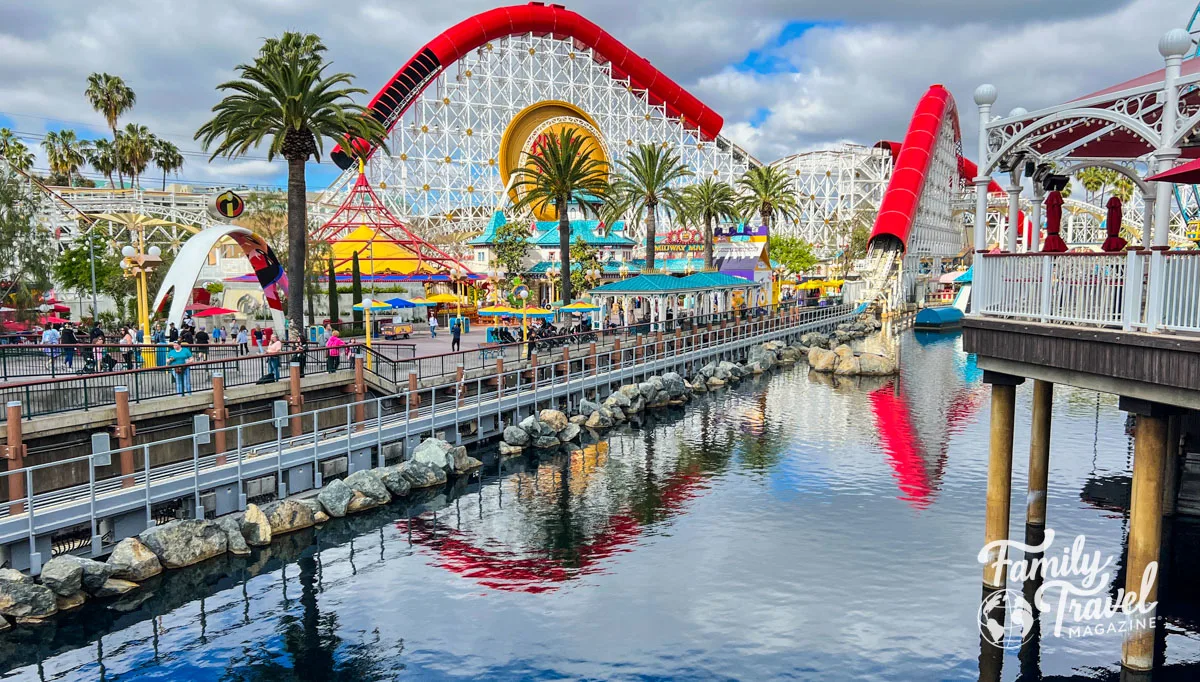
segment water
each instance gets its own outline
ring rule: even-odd
[[[957,337],[907,333],[903,338],[904,374],[899,382],[821,379],[800,368],[745,382],[570,456],[491,463],[485,479],[288,537],[250,558],[227,558],[172,573],[116,605],[94,604],[51,625],[0,636],[0,667],[5,679],[334,680],[415,679],[561,680],[972,680],[980,678],[979,607],[987,450],[987,390]],[[1121,559],[1127,522],[1117,500],[1127,488],[1132,447],[1114,397],[1059,387],[1055,394],[1048,523],[1063,538],[1085,533],[1089,547]],[[1116,680],[1121,635],[1069,639],[1052,636],[1046,618],[1034,646],[1002,656],[999,679]],[[1195,679],[1200,669],[1200,623],[1187,579],[1196,533],[1180,522],[1173,531],[1175,601],[1163,601],[1166,679]],[[1021,537],[1030,401],[1028,386],[1019,389],[1012,536]],[[996,679],[994,657],[983,656],[984,679]]]

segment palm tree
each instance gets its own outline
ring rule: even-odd
[[[0,155],[13,167],[21,171],[27,171],[33,166],[34,156],[20,139],[8,128],[0,128]]]
[[[119,76],[115,76],[104,73],[92,73],[88,78],[85,96],[96,111],[104,116],[113,134],[114,143],[118,139],[117,128],[119,117],[130,110],[136,104],[136,94]],[[121,169],[117,167],[118,178],[123,186],[123,179],[121,175]]]
[[[119,169],[119,161],[117,147],[112,141],[102,138],[84,142],[83,150],[88,163],[98,172],[106,176],[110,187],[114,187],[113,178],[113,173]]]
[[[1085,190],[1088,194],[1088,203],[1094,203],[1095,193],[1101,190],[1105,185],[1105,179],[1103,169],[1096,167],[1082,169],[1078,174],[1078,179]]]
[[[213,148],[212,157],[238,158],[269,139],[268,161],[282,155],[288,163],[288,242],[287,277],[301,288],[306,269],[307,219],[305,165],[310,156],[319,162],[326,137],[341,141],[348,135],[365,141],[371,147],[385,145],[386,130],[351,99],[353,95],[367,93],[363,89],[349,87],[354,77],[347,73],[324,74],[329,65],[323,58],[325,47],[317,35],[286,32],[281,38],[266,40],[253,64],[238,65],[239,78],[217,86],[228,95],[213,107],[214,117],[200,128],[195,135],[206,150]],[[303,329],[303,297],[298,289],[295,295],[288,296],[288,319],[295,330]],[[346,145],[348,151],[353,152],[358,145]]]
[[[713,267],[713,220],[734,219],[736,215],[737,196],[729,184],[709,176],[699,183],[685,188],[685,198],[691,213],[703,221],[705,238],[704,255],[704,268],[710,271]]]
[[[42,142],[42,146],[46,151],[51,173],[61,179],[65,179],[68,185],[74,186],[74,178],[80,168],[85,162],[82,145],[73,130],[63,130],[48,132]]]
[[[158,138],[152,134],[146,126],[133,123],[128,123],[118,137],[116,147],[118,151],[119,167],[125,170],[131,180],[131,185],[137,186],[139,178],[144,172],[153,158]]]
[[[573,128],[565,127],[556,135],[550,135],[541,148],[541,154],[531,154],[526,157],[526,163],[513,171],[514,188],[521,197],[515,206],[518,210],[531,207],[539,211],[554,206],[559,221],[560,253],[560,278],[562,282],[562,303],[567,306],[572,300],[570,273],[570,225],[568,209],[570,203],[575,202],[585,211],[596,213],[610,190],[607,164],[591,155],[584,145],[590,143]]]
[[[646,143],[638,146],[637,150],[619,162],[621,173],[613,185],[613,191],[624,198],[626,205],[637,214],[644,214],[646,227],[645,272],[654,270],[657,209],[661,205],[671,213],[679,214],[685,210],[683,194],[678,188],[679,181],[693,175],[677,155],[663,146]]]
[[[168,141],[161,139],[157,139],[153,151],[153,162],[163,172],[162,181],[162,190],[165,190],[165,180],[168,172],[175,172],[182,168],[184,163],[184,159],[176,145]]]
[[[769,228],[774,217],[791,218],[798,213],[797,195],[790,176],[782,169],[772,166],[760,166],[748,170],[738,181],[738,186],[743,190],[743,196],[739,204],[739,211],[744,217],[757,213],[761,220],[761,224]]]

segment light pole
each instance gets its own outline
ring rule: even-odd
[[[449,275],[454,285],[456,301],[456,322],[461,325],[462,324],[461,311],[461,283],[465,275],[464,271],[459,266],[455,266],[451,268]]]
[[[522,339],[528,344],[527,299],[529,295],[528,289],[522,288],[518,295],[522,301]]]
[[[148,274],[154,271],[162,263],[160,247],[152,246],[143,254],[139,248],[132,245],[125,245],[121,251],[123,258],[120,264],[126,278],[135,278],[139,324],[144,336],[143,341],[148,341],[150,337],[148,282]],[[139,231],[139,247],[144,245]]]
[[[89,253],[92,300],[93,303],[92,308],[93,326],[95,325],[95,321],[98,314],[97,289],[95,266],[94,241],[94,224],[89,230]]]
[[[365,343],[368,350],[372,348],[372,331],[371,312],[374,302],[373,298],[367,297],[361,301],[364,313],[364,318],[366,330]],[[366,361],[368,369],[373,366],[371,353],[367,353]]]

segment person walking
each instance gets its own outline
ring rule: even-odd
[[[205,328],[198,328],[195,333],[193,342],[197,345],[196,352],[197,357],[203,360],[208,360],[209,350],[210,338]]]
[[[239,347],[239,354],[245,355],[249,353],[249,334],[246,327],[243,324],[238,330],[236,340]]]
[[[180,396],[185,396],[190,394],[192,390],[190,379],[190,370],[188,365],[192,360],[192,352],[178,341],[172,343],[171,349],[167,354],[167,363],[173,374],[176,388]]]
[[[167,337],[168,342],[172,344],[179,340],[179,331],[176,326],[172,321],[169,326]]]
[[[76,335],[73,326],[68,324],[64,326],[61,337],[61,342],[64,346],[64,361],[67,368],[72,370],[73,366],[73,362],[76,352],[75,346],[79,343],[78,337]]]
[[[61,337],[59,331],[52,325],[48,324],[42,333],[40,343],[44,346],[43,352],[47,357],[46,366],[47,371],[51,369],[55,358],[58,353],[58,349],[54,347],[58,345]]]
[[[90,332],[90,341],[94,343],[98,339],[104,340],[105,334],[100,326],[99,322],[94,320],[93,325]]]
[[[263,331],[260,327],[256,326],[252,332],[253,345],[256,353],[263,354]]]
[[[123,330],[124,332],[119,342],[121,348],[122,358],[125,364],[127,370],[132,370],[134,366],[133,352],[134,336],[131,329],[127,327]]]
[[[438,321],[435,315],[431,313],[428,319],[428,323],[431,334],[431,338],[436,338],[436,333],[438,326]]]
[[[460,350],[461,334],[462,326],[461,321],[457,320],[452,322],[450,328],[452,339],[452,352],[456,352]]]
[[[273,376],[275,380],[279,380],[281,373],[281,355],[283,348],[282,339],[276,334],[271,340],[267,348],[269,373]]]
[[[325,345],[328,349],[327,368],[328,373],[333,373],[337,370],[340,363],[340,357],[342,349],[346,345],[345,341],[340,338],[340,332],[333,330]]]
[[[164,366],[166,363],[166,357],[169,347],[167,343],[166,335],[161,326],[156,324],[152,327],[151,336],[151,343],[155,346],[154,350],[155,354],[156,366]]]

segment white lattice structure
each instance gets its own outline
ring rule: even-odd
[[[494,211],[508,204],[508,195],[500,174],[499,152],[505,131],[515,116],[531,104],[547,101],[563,101],[583,111],[593,119],[615,161],[642,142],[661,144],[675,150],[694,173],[734,182],[753,160],[723,137],[708,143],[644,97],[636,94],[628,79],[613,79],[612,65],[595,60],[590,50],[568,40],[525,34],[490,41],[448,67],[419,96],[397,122],[388,139],[388,151],[378,150],[369,160],[367,175],[391,211],[425,237],[483,230]],[[356,174],[351,168],[317,198],[321,211],[335,211]]]
[[[805,239],[824,255],[830,255],[845,244],[846,230],[839,228],[839,222],[861,217],[873,222],[891,173],[892,157],[887,150],[856,145],[843,145],[838,148],[797,154],[775,161],[771,165],[788,170],[799,196],[800,215],[790,222],[779,221],[772,227],[775,233]]]

